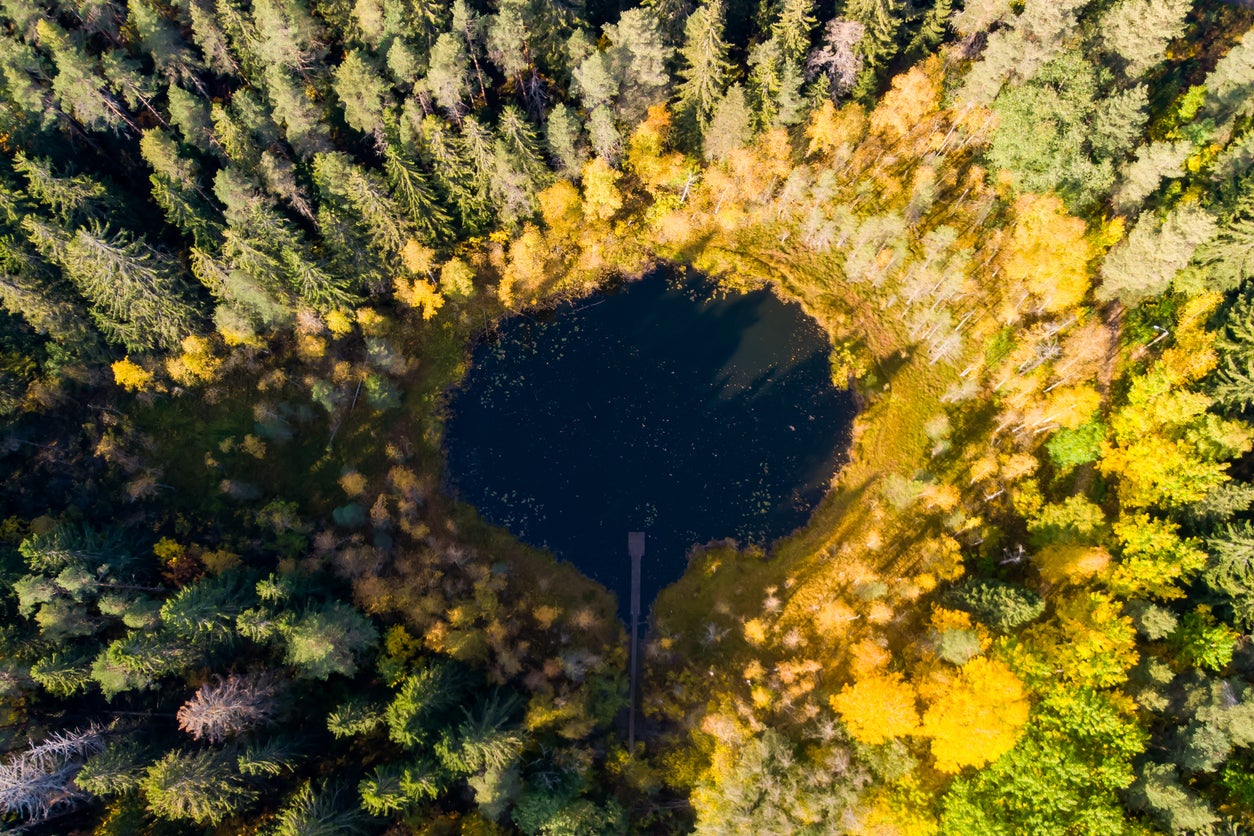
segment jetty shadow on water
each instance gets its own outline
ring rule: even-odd
[[[494,338],[475,347],[471,372],[453,398],[446,433],[449,491],[527,543],[550,550],[614,592],[625,615],[631,572],[624,545],[627,530],[648,533],[642,592],[646,603],[683,573],[691,546],[729,537],[743,544],[765,545],[805,523],[845,456],[855,407],[851,393],[832,386],[827,338],[795,305],[784,304],[767,291],[721,297],[707,280],[682,278],[661,269],[600,296],[561,307],[540,316],[516,316],[502,322]]]

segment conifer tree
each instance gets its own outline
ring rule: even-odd
[[[725,0],[706,0],[687,18],[684,28],[684,41],[679,53],[680,63],[679,76],[682,80],[677,90],[676,114],[684,130],[692,137],[699,137],[713,116],[715,106],[725,87],[731,67],[727,59],[728,47],[723,35],[725,20]]]
[[[237,772],[228,753],[220,750],[201,749],[193,752],[170,752],[148,769],[141,786],[148,808],[153,814],[165,819],[188,820],[204,825],[216,825],[228,816],[246,808],[258,795]]]
[[[579,123],[564,104],[558,103],[550,112],[546,123],[545,138],[549,155],[557,164],[559,172],[569,178],[575,176],[581,170],[586,160],[581,152],[580,129]]]
[[[352,127],[367,135],[381,139],[384,126],[384,114],[389,97],[389,86],[360,50],[352,50],[335,70],[335,90],[344,110],[345,121]]]

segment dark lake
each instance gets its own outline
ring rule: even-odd
[[[446,436],[450,490],[489,521],[573,564],[618,595],[620,612],[627,613],[630,576],[625,533],[635,529],[647,532],[642,591],[645,612],[660,589],[680,577],[690,546],[722,538],[764,545],[804,524],[844,458],[855,408],[851,393],[832,387],[826,337],[798,306],[782,302],[766,290],[743,295],[718,295],[710,283],[659,271],[614,290],[537,316],[521,315],[502,321],[496,333],[474,348],[472,369],[452,401]]]

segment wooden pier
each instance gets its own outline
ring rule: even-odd
[[[629,753],[634,754],[635,726],[637,707],[638,653],[638,630],[641,607],[640,603],[641,593],[641,562],[645,552],[645,532],[628,532],[628,552],[631,562],[631,588],[630,611],[631,623],[629,685],[629,716],[628,723]]]

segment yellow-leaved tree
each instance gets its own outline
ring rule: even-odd
[[[1028,720],[1029,706],[1021,681],[1003,662],[985,657],[976,657],[967,662],[937,695],[923,715],[920,734],[931,739],[931,749],[937,770],[953,774],[968,766],[982,766],[995,760],[1015,745],[1021,728]]]
[[[1093,255],[1086,233],[1085,222],[1068,214],[1062,201],[1057,196],[1025,194],[1016,201],[1014,226],[1000,265],[1011,286],[1021,286],[1032,293],[1048,312],[1058,312],[1079,304],[1087,293],[1090,283],[1088,264]]]
[[[129,356],[121,360],[114,362],[111,367],[114,375],[115,381],[118,385],[129,391],[140,391],[148,387],[153,378],[152,373],[130,360]]]
[[[586,165],[583,170],[584,208],[585,217],[593,221],[609,221],[623,206],[623,197],[617,186],[619,175],[603,158],[597,157]]]
[[[897,673],[871,675],[845,687],[831,699],[831,705],[839,714],[850,734],[855,740],[868,745],[876,745],[892,739],[916,733],[919,729],[920,717],[917,709],[915,689]]]
[[[870,116],[870,129],[894,142],[904,138],[939,110],[943,75],[941,60],[934,56],[893,79],[891,88],[884,96]]]

